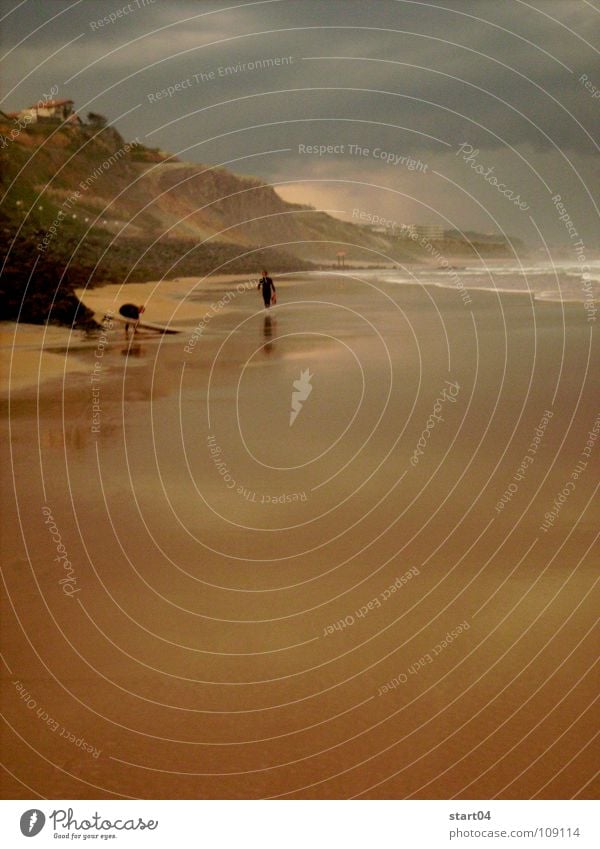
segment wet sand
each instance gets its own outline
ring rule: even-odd
[[[177,302],[173,283],[148,300],[147,318],[181,328],[179,335],[125,340],[121,326],[94,337],[53,337],[44,356],[61,357],[67,368],[34,382],[21,379],[3,398],[3,704],[4,796],[63,798],[589,798],[595,795],[594,649],[596,614],[593,502],[598,470],[597,348],[582,305],[534,302],[527,296],[473,291],[469,305],[452,289],[378,283],[374,272],[362,278],[294,275],[278,281],[278,306],[266,314],[257,293],[243,288],[244,279],[204,283]],[[100,313],[121,295],[101,288],[90,295]],[[126,287],[127,300],[146,302],[147,288]]]

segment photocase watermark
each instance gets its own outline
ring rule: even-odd
[[[61,565],[65,571],[65,577],[58,580],[59,585],[61,586],[64,594],[71,597],[81,590],[77,585],[77,580],[75,576],[72,564],[68,558],[68,554],[66,548],[62,542],[62,538],[52,514],[51,509],[47,506],[42,506],[42,513],[45,518],[45,523],[54,543],[56,546],[57,556],[53,560]]]
[[[509,503],[517,492],[519,487],[519,483],[523,480],[537,453],[550,420],[553,416],[553,412],[545,409],[544,414],[534,432],[534,435],[524,456],[514,474],[511,482],[495,506],[496,513],[500,513],[504,509],[505,505]]]
[[[302,155],[318,156],[345,155],[356,157],[371,158],[385,162],[385,164],[405,168],[409,171],[426,173],[428,168],[427,164],[411,155],[401,154],[385,150],[379,147],[371,148],[353,144],[340,143],[334,144],[308,144],[298,143],[298,153]]]
[[[42,707],[26,688],[24,684],[19,680],[15,678],[12,682],[17,692],[29,710],[34,711],[36,716],[54,733],[59,732],[58,736],[67,740],[83,751],[90,754],[95,760],[100,756],[101,751],[91,744],[87,743],[82,736],[78,736],[69,730],[57,720],[51,717],[49,713]]]
[[[292,493],[272,494],[259,493],[239,484],[236,489],[236,494],[253,503],[270,504],[281,504],[297,502],[306,502],[308,497],[305,491]]]
[[[95,352],[95,358],[92,374],[90,380],[91,385],[92,403],[91,432],[96,434],[100,433],[101,406],[100,397],[100,376],[102,369],[102,361],[108,341],[108,331],[114,327],[114,311],[109,311],[103,318],[97,346]]]
[[[393,219],[386,218],[377,214],[357,208],[352,209],[352,218],[375,227],[381,227],[389,231],[391,235],[396,235],[397,229],[402,233],[408,232],[411,225],[401,224]]]
[[[19,117],[13,120],[14,125],[9,134],[0,136],[0,149],[5,149],[21,135],[22,131],[28,127],[35,120],[33,112],[38,108],[42,108],[51,100],[55,98],[58,93],[59,89],[58,85],[53,85],[50,89],[49,94],[44,93],[41,98],[37,103],[35,108]]]
[[[85,191],[89,190],[106,171],[110,170],[111,167],[118,162],[132,150],[142,145],[139,137],[135,137],[132,141],[126,143],[120,148],[112,154],[104,159],[88,176],[85,180],[80,181],[79,185],[81,190]]]
[[[133,0],[123,6],[96,20],[88,22],[90,27],[93,31],[98,30],[115,23],[119,20],[133,13],[138,10],[146,8],[155,4],[158,0]]]
[[[457,273],[455,269],[449,267],[449,261],[431,242],[426,236],[420,236],[414,231],[409,231],[409,238],[418,243],[434,258],[439,267],[446,271],[452,282],[452,285],[456,288],[460,295],[463,305],[467,306],[471,304],[472,300],[460,277]]]
[[[467,142],[463,142],[459,147],[455,156],[462,155],[463,161],[467,164],[478,174],[484,178],[487,183],[496,188],[498,192],[513,202],[515,206],[522,211],[530,210],[530,206],[524,201],[522,201],[519,194],[515,195],[514,191],[507,187],[504,183],[500,182],[493,172],[495,171],[495,165],[487,168],[477,162],[480,151]]]
[[[435,400],[432,412],[427,420],[425,427],[410,458],[410,462],[413,467],[417,466],[420,458],[423,454],[433,431],[437,423],[445,421],[440,414],[446,401],[452,403],[456,403],[456,398],[459,394],[460,386],[457,382],[453,382],[446,380],[438,396]]]
[[[304,402],[307,400],[311,393],[313,388],[310,382],[313,376],[310,373],[309,368],[301,371],[299,379],[293,381],[293,385],[294,391],[292,391],[289,426],[292,426],[303,407]]]
[[[57,234],[61,226],[64,221],[72,211],[73,206],[78,202],[82,193],[77,190],[71,193],[63,202],[57,214],[42,240],[37,246],[40,253],[45,253]]]
[[[21,832],[24,836],[31,837],[35,836],[41,832],[45,824],[45,815],[40,809],[29,809],[23,813],[20,819],[20,826]]]
[[[540,526],[540,530],[546,533],[553,527],[563,507],[575,490],[577,482],[581,476],[585,473],[600,431],[600,414],[598,414],[592,428],[588,433],[586,442],[580,454],[580,458],[572,470],[567,481],[555,497],[552,508],[544,514],[544,520]]]
[[[410,679],[409,676],[415,676],[428,666],[432,664],[437,657],[443,652],[463,634],[470,629],[470,624],[465,620],[446,634],[443,639],[409,666],[403,671],[378,688],[378,695],[382,696],[408,683]]]
[[[580,238],[575,224],[564,203],[560,194],[555,194],[552,198],[553,204],[558,214],[559,221],[563,222],[566,230],[571,240],[575,240],[572,245],[582,278],[582,290],[584,294],[584,309],[586,310],[588,322],[595,322],[597,310],[590,273],[590,268],[586,259],[586,249],[582,238]]]
[[[190,335],[184,348],[185,353],[190,354],[194,353],[194,349],[211,320],[229,304],[242,293],[256,288],[256,281],[245,281],[237,284],[235,290],[228,290],[219,300],[212,303],[205,314],[195,327]]]
[[[394,582],[376,596],[349,615],[339,620],[324,627],[323,632],[323,636],[328,636],[334,633],[343,631],[355,624],[358,620],[363,619],[373,610],[381,608],[383,604],[387,601],[400,589],[421,573],[419,569],[415,566],[402,575],[397,577]]]
[[[44,254],[58,233],[61,226],[69,216],[76,217],[72,210],[81,200],[84,194],[94,185],[101,175],[110,169],[115,164],[141,143],[137,137],[133,141],[126,143],[113,154],[103,160],[88,176],[85,180],[80,181],[79,188],[71,192],[62,203],[52,223],[46,232],[45,236],[37,246],[39,252]]]
[[[423,247],[435,261],[439,268],[446,272],[450,278],[453,286],[457,289],[465,306],[471,305],[472,300],[460,277],[450,263],[448,259],[432,242],[424,233],[419,233],[418,228],[414,225],[399,222],[359,208],[353,208],[352,213],[352,218],[375,227],[382,227],[388,231],[390,236],[409,239]]]
[[[104,817],[96,811],[93,815],[77,820],[74,815],[74,809],[55,809],[47,818],[53,823],[54,837],[77,838],[83,837],[83,841],[100,837],[102,839],[114,838],[118,835],[109,833],[113,831],[129,833],[135,831],[156,830],[160,821],[151,819],[145,820],[140,817],[134,818],[126,818],[124,814],[117,819],[113,821]],[[63,834],[57,833],[59,826],[68,833]],[[100,832],[100,834],[94,834],[89,832]],[[82,836],[79,832],[83,832]]]
[[[209,453],[217,471],[221,477],[226,488],[230,489],[245,500],[253,503],[266,504],[283,504],[297,502],[306,502],[308,497],[305,491],[300,492],[269,494],[257,492],[239,482],[234,478],[228,465],[224,458],[223,451],[214,435],[208,435],[207,444]]]
[[[147,102],[154,103],[166,99],[170,99],[185,90],[193,87],[240,74],[268,70],[294,64],[294,56],[277,56],[260,58],[247,62],[242,62],[231,65],[219,66],[211,70],[195,73],[188,77],[179,80],[159,90],[146,94]]]
[[[583,74],[579,77],[579,81],[590,94],[593,99],[600,99],[600,87],[591,82],[590,78],[587,74]]]

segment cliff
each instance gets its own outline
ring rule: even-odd
[[[91,323],[91,314],[74,298],[73,287],[108,282],[136,281],[211,273],[255,273],[264,266],[275,272],[311,268],[316,264],[335,264],[337,250],[346,251],[346,264],[384,263],[388,260],[427,260],[427,254],[415,243],[398,240],[340,220],[308,207],[285,202],[272,187],[258,179],[239,176],[223,168],[181,162],[167,153],[141,145],[138,141],[126,143],[114,129],[45,123],[21,127],[0,115],[0,226],[2,234],[0,293],[1,317],[36,322]],[[465,242],[456,241],[448,246],[450,254],[472,256],[475,250]],[[495,246],[493,255],[502,255],[503,246]]]

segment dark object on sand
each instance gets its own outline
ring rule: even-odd
[[[120,315],[127,319],[125,326],[125,334],[128,335],[130,320],[133,326],[134,336],[137,332],[137,330],[141,313],[143,313],[145,309],[143,305],[138,306],[131,303],[126,303],[120,307],[119,311]]]
[[[120,307],[119,312],[124,317],[135,320],[139,320],[140,314],[144,308],[130,303],[126,303]]]

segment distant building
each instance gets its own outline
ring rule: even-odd
[[[78,124],[82,123],[79,117],[74,111],[74,101],[69,99],[61,99],[59,100],[52,100],[40,101],[36,104],[11,115],[22,119],[26,119],[28,123],[49,122]]]
[[[423,240],[431,242],[444,240],[446,237],[446,233],[443,227],[439,225],[426,225],[404,224],[395,225],[395,231],[400,239],[417,241],[418,240]]]
[[[423,238],[429,241],[440,241],[444,239],[444,230],[442,226],[438,225],[418,225],[414,228],[418,237]]]
[[[416,226],[411,224],[401,224],[399,232],[399,238],[404,239],[410,239],[417,236]]]

